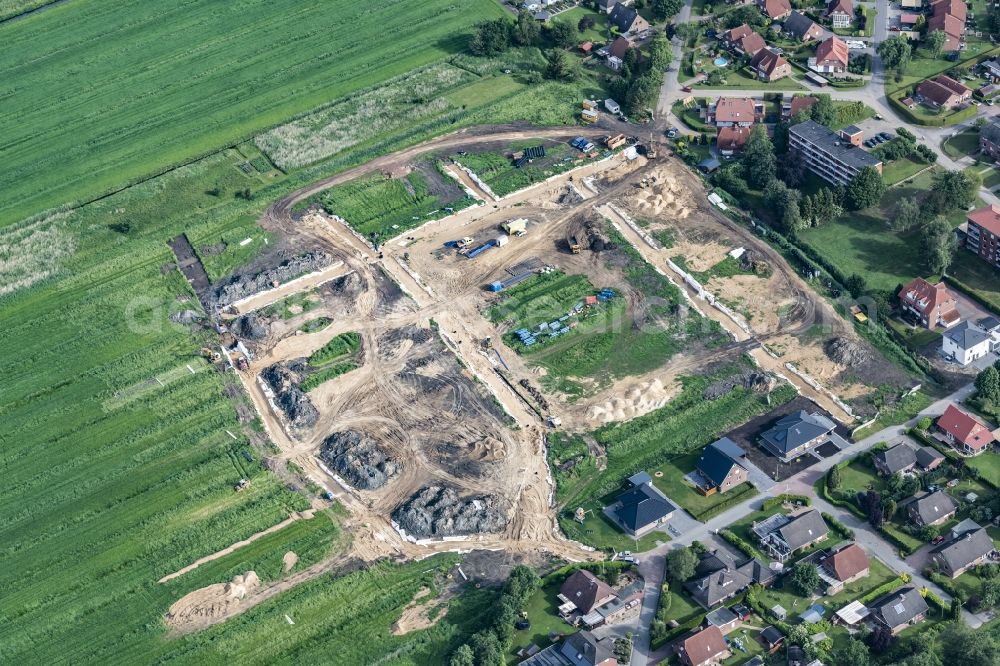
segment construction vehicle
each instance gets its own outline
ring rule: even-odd
[[[479,246],[474,249],[468,251],[465,255],[468,259],[473,259],[490,249],[494,247],[501,247],[507,244],[509,236],[503,235],[493,239],[492,239]]]
[[[234,491],[239,492],[250,486],[250,480],[243,478],[234,486]]]
[[[582,249],[577,236],[573,234],[568,240],[568,244],[570,249],[573,254],[579,254]]]
[[[207,360],[211,363],[217,362],[221,360],[221,356],[218,351],[209,347],[203,347],[200,351],[201,356]]]

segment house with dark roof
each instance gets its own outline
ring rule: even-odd
[[[848,28],[852,24],[854,17],[854,8],[851,0],[831,0],[827,7],[826,15],[831,21],[832,27],[837,28]]]
[[[774,574],[767,565],[759,560],[752,558],[739,563],[724,550],[703,553],[699,561],[694,578],[685,584],[685,588],[696,602],[706,608],[713,608],[739,594],[751,584],[768,586],[774,581]]]
[[[805,42],[814,39],[818,39],[823,33],[822,28],[808,17],[796,10],[791,12],[783,23],[782,28],[783,32],[791,38],[801,42]]]
[[[622,33],[636,33],[641,32],[650,28],[650,24],[638,12],[635,8],[624,5],[619,1],[608,14],[608,19],[609,23],[615,26]]]
[[[561,642],[548,647],[525,660],[520,662],[520,666],[617,666],[617,659],[613,653],[611,639],[598,640],[590,631],[581,631],[568,637]]]
[[[880,625],[886,628],[894,635],[909,626],[923,621],[929,608],[926,602],[915,587],[903,587],[888,594],[869,605],[869,618],[873,624]]]
[[[835,424],[825,416],[818,412],[810,414],[804,411],[799,411],[780,418],[773,426],[760,435],[761,446],[770,453],[786,462],[793,460],[826,441],[835,429]]]
[[[748,480],[748,472],[741,462],[746,453],[729,438],[723,438],[706,446],[696,464],[696,468],[705,483],[698,487],[699,491],[706,495],[718,492],[726,492]]]
[[[616,593],[612,588],[589,571],[584,569],[578,569],[565,580],[560,588],[560,595],[575,606],[580,613],[585,615],[616,597]]]
[[[637,537],[647,534],[668,521],[677,509],[653,484],[649,475],[644,472],[629,479],[632,487],[621,494],[610,508],[610,513],[621,528],[631,535]]]
[[[907,505],[907,511],[912,522],[918,526],[943,524],[954,516],[958,508],[956,502],[946,493],[942,489],[926,494]]]
[[[993,348],[991,336],[984,330],[972,322],[964,321],[942,334],[941,351],[945,357],[964,367],[989,354]]]
[[[933,284],[922,278],[915,278],[901,289],[898,294],[900,306],[904,313],[916,318],[925,328],[932,330],[939,326],[949,328],[959,323],[961,317],[957,309],[957,300],[943,281]]]
[[[680,641],[677,647],[677,654],[681,663],[687,666],[708,666],[720,663],[732,655],[722,633],[718,627],[711,625]]]
[[[979,142],[980,150],[994,160],[1000,159],[1000,119],[994,117],[981,128],[979,134]],[[997,75],[1000,76],[1000,71]]]
[[[821,565],[827,575],[839,582],[839,585],[834,585],[830,587],[835,588],[832,594],[837,594],[844,586],[867,576],[870,570],[869,558],[863,549],[855,543],[849,543],[838,548],[821,560]],[[828,589],[828,594],[832,593]]]
[[[885,476],[913,471],[917,465],[916,453],[915,449],[906,443],[901,443],[876,453],[871,457],[877,472]]]
[[[617,4],[621,4],[625,6],[630,6],[633,4],[633,0],[597,0],[599,11],[609,14]]]
[[[778,513],[753,525],[753,530],[769,555],[780,562],[786,562],[795,553],[828,538],[829,530],[819,511],[810,510],[791,518]]]
[[[868,152],[859,148],[844,140],[838,134],[811,120],[792,125],[789,129],[789,148],[803,155],[808,169],[833,185],[846,185],[866,167],[873,167],[881,174],[883,162]]]
[[[948,541],[931,550],[930,556],[933,563],[937,564],[941,571],[953,579],[975,566],[988,562],[996,549],[995,544],[985,528],[980,528],[960,533]]]
[[[928,446],[921,446],[916,449],[917,464],[922,471],[931,471],[937,468],[945,460],[945,456],[940,451]]]
[[[994,441],[993,433],[981,420],[959,408],[953,404],[949,404],[945,411],[938,419],[935,425],[942,439],[962,454],[971,456],[978,455],[986,450]]]
[[[768,82],[772,82],[791,75],[791,66],[787,60],[781,55],[774,52],[769,49],[765,48],[758,51],[755,56],[751,59],[749,66],[755,73],[756,77],[760,80]]]
[[[765,15],[773,21],[782,20],[791,14],[792,8],[789,0],[755,0],[757,5]]]
[[[706,626],[715,626],[719,628],[723,635],[727,635],[738,628],[740,625],[740,618],[730,609],[723,606],[708,613],[705,617]]]

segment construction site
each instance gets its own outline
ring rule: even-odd
[[[261,262],[214,291],[214,307],[229,360],[251,398],[276,453],[266,461],[279,475],[297,471],[348,510],[349,558],[369,562],[382,558],[417,559],[445,550],[493,549],[515,554],[540,553],[576,562],[598,554],[563,537],[557,524],[544,438],[552,428],[583,433],[610,422],[627,420],[662,407],[681,390],[679,378],[748,353],[765,376],[790,383],[848,427],[859,420],[849,403],[869,385],[906,379],[855,333],[768,244],[713,206],[697,177],[653,142],[603,133],[595,127],[584,130],[502,130],[481,136],[450,135],[384,158],[303,189],[272,205],[261,224],[295,250],[303,269],[278,276]],[[525,189],[498,197],[484,178],[455,158],[446,169],[478,203],[376,244],[358,233],[333,210],[291,211],[318,191],[374,172],[399,173],[426,156],[471,154],[508,145],[527,140],[545,151],[500,154],[515,170],[527,167],[531,155],[562,154],[565,166]],[[214,614],[208,624],[250,607],[246,600]],[[655,355],[621,357],[632,348],[655,347]]]

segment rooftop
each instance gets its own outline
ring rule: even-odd
[[[967,219],[1000,238],[1000,206],[993,204],[975,210],[967,214]],[[991,123],[985,127],[992,127]],[[1000,123],[998,119],[997,123]]]
[[[789,132],[806,142],[823,150],[841,162],[859,170],[868,166],[876,167],[881,161],[867,152],[843,140],[827,128],[811,120],[790,127]]]

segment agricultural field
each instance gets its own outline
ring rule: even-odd
[[[253,0],[234,5],[146,3],[133,0],[73,0],[22,20],[0,25],[0,63],[5,73],[5,111],[0,130],[5,139],[0,189],[6,194],[0,206],[0,226],[64,203],[84,201],[240,141],[336,99],[465,50],[471,26],[478,20],[503,15],[503,9],[491,0],[474,0],[459,7],[448,0],[413,3],[391,2],[374,8],[341,1],[305,7],[293,2]],[[58,97],[59,113],[53,113],[52,99]],[[120,67],[123,58],[138,66]]]
[[[466,194],[456,181],[443,174],[436,163],[422,162],[404,178],[396,178],[382,174],[367,177],[332,187],[314,198],[329,212],[342,218],[356,231],[364,236],[373,238],[381,242],[419,226],[429,220],[443,217],[474,204],[476,200]]]
[[[49,4],[55,4],[56,0],[0,0],[0,20],[6,19],[26,12],[34,10]]]

